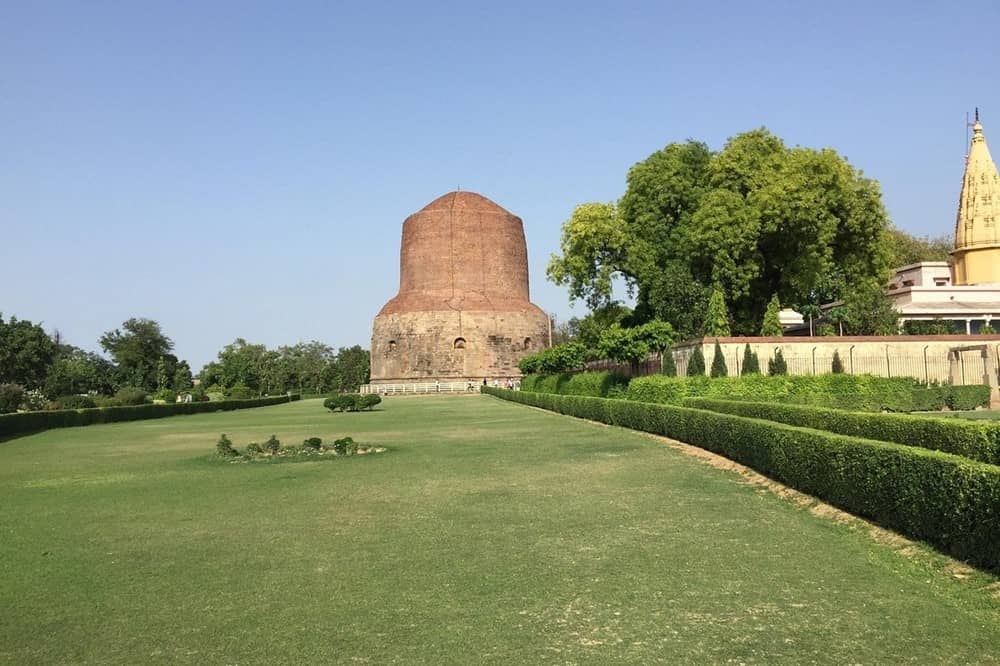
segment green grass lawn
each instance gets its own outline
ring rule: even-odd
[[[909,555],[872,539],[866,531],[833,521],[647,437],[480,396],[389,399],[373,413],[330,415],[314,400],[256,409],[50,431],[0,444],[0,661],[8,663],[554,663],[997,663],[1000,659],[1000,603],[994,578],[974,571],[956,579],[952,561],[921,548]],[[223,464],[212,459],[215,441],[223,431],[240,447],[275,434],[285,443],[350,435],[360,443],[389,446],[385,454],[288,464]]]

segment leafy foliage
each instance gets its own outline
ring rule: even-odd
[[[547,348],[537,353],[523,357],[519,363],[519,368],[523,374],[555,374],[582,368],[590,356],[587,349],[581,342],[569,342]]]
[[[239,456],[239,452],[234,448],[231,440],[223,432],[217,442],[216,447],[217,455],[228,458]]]
[[[650,351],[649,347],[638,333],[637,329],[626,329],[616,324],[603,331],[600,337],[597,350],[599,355],[604,358],[623,363],[632,363],[640,361],[646,358]]]
[[[844,300],[846,313],[844,323],[851,335],[876,335],[881,336],[898,334],[898,312],[894,309],[892,302],[879,282],[872,280],[867,280],[848,292]]]
[[[903,327],[903,333],[910,335],[948,335],[956,333],[955,324],[951,321],[944,320],[939,317],[929,321],[911,320],[904,322]]]
[[[677,377],[677,367],[672,353],[666,353],[663,357],[662,374],[666,376],[673,377]]]
[[[570,395],[581,395],[605,397],[616,391],[621,391],[629,384],[629,377],[622,375],[605,371],[594,372],[568,373],[553,375],[528,375],[522,379],[521,390],[531,392],[554,393]]]
[[[20,384],[6,383],[0,384],[0,414],[12,413],[17,411],[21,404],[25,394],[24,388]]]
[[[720,288],[716,287],[713,291],[709,300],[705,322],[704,336],[708,337],[728,337],[731,333],[728,316],[726,311],[724,294]]]
[[[547,273],[551,281],[569,287],[571,299],[585,301],[592,309],[613,302],[613,282],[619,277],[636,297],[636,323],[655,317],[671,323],[683,338],[705,330],[711,337],[713,328],[704,322],[710,285],[718,285],[729,298],[731,322],[736,333],[749,334],[759,330],[766,304],[773,294],[788,303],[812,303],[838,300],[867,280],[879,281],[886,275],[892,257],[887,236],[889,226],[877,183],[864,177],[832,149],[790,148],[764,128],[734,136],[718,154],[696,141],[668,145],[629,169],[626,191],[617,204],[586,204],[576,209],[563,228],[561,254],[550,259]]]
[[[131,318],[122,324],[122,328],[107,332],[100,339],[100,345],[112,358],[116,366],[116,384],[136,387],[151,392],[161,386],[176,369],[177,359],[170,352],[173,348],[173,342],[163,333],[159,324],[153,320],[141,318]]]
[[[6,321],[0,312],[0,384],[17,384],[27,389],[40,388],[44,385],[46,372],[56,353],[56,345],[40,325],[13,317]]]

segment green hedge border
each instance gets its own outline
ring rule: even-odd
[[[1000,571],[1000,467],[937,451],[824,432],[755,419],[678,406],[589,397],[530,393],[488,388],[483,392],[508,400],[587,419],[670,437],[718,453],[801,491],[914,538],[927,541],[951,555],[983,567]]]
[[[959,419],[903,414],[881,413],[865,413],[802,405],[722,400],[706,398],[687,398],[682,406],[771,421],[847,435],[947,452],[994,465],[1000,465],[1000,425]]]
[[[82,426],[96,424],[161,418],[177,415],[224,411],[267,406],[286,403],[297,400],[301,397],[295,394],[254,399],[165,404],[161,405],[154,404],[69,410],[39,411],[0,415],[0,439],[5,440],[18,436],[58,428]]]

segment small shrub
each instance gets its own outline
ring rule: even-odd
[[[844,374],[844,366],[840,357],[838,350],[835,350],[831,366],[831,370],[833,374]]]
[[[322,439],[317,437],[311,437],[304,440],[302,445],[304,449],[316,451],[322,449]]]
[[[355,394],[346,393],[342,394],[338,394],[324,400],[324,407],[334,412],[355,411],[358,409],[358,405],[362,396]]]
[[[116,405],[123,406],[142,405],[146,403],[147,396],[146,392],[142,389],[130,387],[125,387],[116,392],[114,399]]]
[[[991,387],[984,385],[965,385],[963,386],[951,386],[947,387],[945,402],[948,407],[955,411],[962,411],[973,410],[979,407],[989,405]]]
[[[369,394],[360,395],[357,404],[357,409],[363,409],[370,410],[375,406],[381,403],[382,399],[379,395],[372,393],[367,393]]]
[[[0,414],[16,412],[24,398],[24,391],[23,387],[17,384],[10,383],[0,384]]]
[[[744,351],[742,373],[743,376],[760,374],[759,360],[755,352],[752,351],[750,345],[747,344]]]
[[[339,455],[352,455],[357,452],[358,446],[351,437],[343,437],[345,438],[338,439],[333,442],[332,449]]]
[[[980,335],[992,335],[997,332],[991,324],[985,324],[980,327],[979,332]]]
[[[246,448],[246,454],[248,457],[252,457],[260,455],[263,453],[263,448],[259,443],[255,442],[250,442]]]
[[[56,398],[51,404],[57,405],[52,409],[84,409],[98,407],[93,398],[83,395],[69,395]]]
[[[217,454],[223,457],[235,457],[239,455],[238,451],[234,448],[231,440],[223,433],[219,439],[216,446]]]
[[[272,454],[275,454],[279,452],[281,447],[280,440],[277,439],[275,435],[272,434],[265,444],[264,447],[266,451]]]

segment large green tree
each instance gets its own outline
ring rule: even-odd
[[[170,353],[173,348],[173,342],[163,333],[159,324],[153,320],[142,318],[131,318],[122,324],[122,328],[107,332],[100,339],[100,345],[112,358],[116,366],[116,387],[130,386],[150,391],[160,388],[164,380],[168,384],[176,368],[177,358]]]
[[[57,350],[56,344],[40,325],[27,320],[20,320],[12,316],[6,322],[0,312],[0,384],[17,384],[29,389],[41,388],[44,383],[48,367],[52,362]]]
[[[94,392],[107,395],[113,393],[115,368],[111,362],[98,355],[70,345],[60,344],[56,357],[48,370],[44,386],[44,393],[51,398],[75,394]]]
[[[698,142],[671,144],[629,169],[626,192],[617,204],[588,204],[578,207],[563,229],[560,255],[551,258],[547,272],[552,282],[569,287],[571,298],[583,300],[593,308],[611,302],[615,277],[637,296],[636,320],[655,317],[670,322],[683,337],[702,332],[710,285],[718,284],[725,292],[735,333],[751,334],[759,330],[767,302],[774,293],[787,303],[814,303],[840,299],[869,280],[884,278],[893,257],[887,237],[888,223],[878,186],[831,149],[788,148],[780,139],[763,128],[737,135],[717,154]]]

